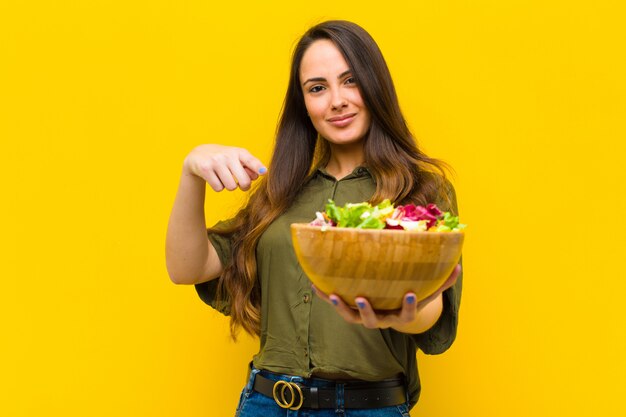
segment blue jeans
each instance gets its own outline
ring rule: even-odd
[[[248,382],[242,391],[235,417],[347,417],[409,417],[409,413],[408,402],[400,405],[382,408],[362,409],[309,409],[291,410],[281,408],[273,399],[253,390],[254,383],[256,375],[261,371],[252,367]],[[263,373],[263,376],[276,381],[281,380],[295,382],[303,382],[304,378],[284,375],[278,375],[270,373]],[[309,386],[321,388],[333,382],[321,380],[316,380],[306,384]],[[339,396],[338,403],[343,405],[343,398]]]

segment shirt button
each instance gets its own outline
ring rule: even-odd
[[[310,299],[311,299],[310,294],[306,293],[308,294],[304,294],[303,298],[303,302],[305,303],[309,303]]]
[[[308,349],[305,348],[304,351],[304,356],[307,357],[308,357]]]

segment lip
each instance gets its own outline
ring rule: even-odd
[[[347,125],[350,124],[355,117],[357,113],[350,113],[346,114],[337,116],[327,119],[328,122],[335,126],[342,127]]]

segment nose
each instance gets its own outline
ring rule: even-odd
[[[337,89],[334,93],[331,98],[331,104],[332,110],[339,110],[347,106],[347,101],[345,97],[343,95],[341,89]]]

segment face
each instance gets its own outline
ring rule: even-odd
[[[330,40],[317,40],[304,53],[300,67],[300,79],[307,111],[314,126],[320,135],[332,144],[341,145],[355,144],[361,142],[369,128],[371,119],[369,111],[365,106],[348,64],[339,50]]]

